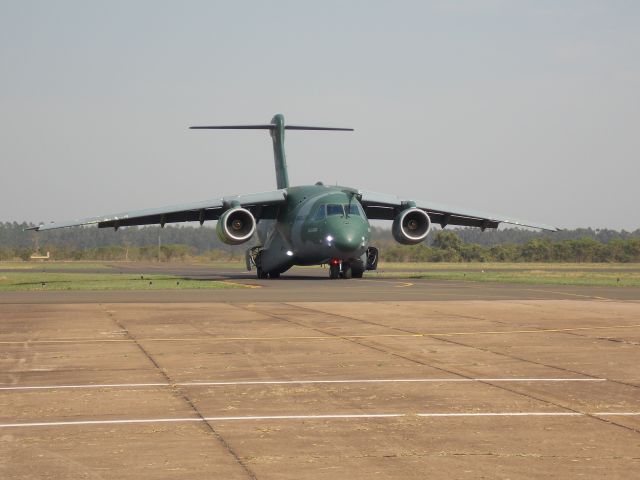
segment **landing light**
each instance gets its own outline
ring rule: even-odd
[[[327,235],[326,240],[329,242],[333,241],[333,237],[331,235]]]
[[[287,250],[289,251],[286,251],[286,255],[289,256],[293,256],[293,252],[291,250]]]

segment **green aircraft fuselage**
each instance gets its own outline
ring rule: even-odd
[[[262,220],[258,222],[258,238],[264,249],[261,256],[261,267],[268,272],[278,271],[282,272],[294,265],[312,265],[329,263],[333,260],[342,262],[357,263],[356,269],[363,269],[366,262],[366,252],[369,246],[371,231],[370,225],[362,207],[356,198],[357,192],[349,188],[333,187],[318,184],[311,186],[286,187],[287,197],[286,207],[281,208],[276,220]]]

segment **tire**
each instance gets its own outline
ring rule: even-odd
[[[340,270],[339,265],[330,265],[329,272],[329,278],[332,279],[338,279],[340,276]]]
[[[268,277],[268,273],[264,271],[261,267],[257,267],[257,278],[260,279],[267,279]]]
[[[359,279],[363,277],[363,270],[352,268],[352,276],[353,278],[357,278]]]
[[[270,279],[276,279],[280,278],[280,272],[270,272],[268,275]]]
[[[349,279],[352,278],[353,271],[350,263],[346,262],[342,262],[342,268],[341,277],[345,279]]]

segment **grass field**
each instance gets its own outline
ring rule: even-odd
[[[222,281],[186,279],[180,277],[164,275],[139,275],[112,273],[81,273],[33,272],[17,271],[0,273],[0,291],[35,291],[58,290],[159,290],[244,288],[239,285]]]
[[[383,271],[390,270],[401,270],[405,271],[420,270],[449,270],[453,271],[470,270],[519,270],[566,271],[570,270],[591,271],[640,271],[640,264],[636,263],[532,263],[516,262],[512,263],[504,262],[471,262],[465,263],[457,262],[453,263],[443,262],[384,262],[380,261],[378,265],[378,269]]]
[[[439,280],[534,284],[602,286],[640,287],[640,264],[530,263],[386,263],[380,262],[377,272],[366,272],[367,277],[400,278],[419,278]],[[187,279],[177,276],[152,274],[146,275],[141,279],[140,275],[109,272],[120,262],[0,262],[0,286],[0,291],[35,290],[136,290],[232,288],[237,285],[220,281]],[[244,270],[244,262],[222,261],[224,262],[198,263],[198,267],[209,266],[213,269]],[[318,275],[324,276],[327,271],[318,269]],[[163,264],[155,264],[161,270]],[[128,265],[136,265],[133,261]]]
[[[30,271],[35,270],[42,271],[66,269],[75,270],[94,270],[96,269],[109,271],[110,267],[104,262],[94,262],[72,261],[65,262],[63,261],[53,262],[49,261],[41,262],[33,262],[5,261],[0,263],[0,270],[26,270]]]
[[[388,263],[379,265],[379,273],[370,273],[371,276],[378,275],[390,278],[417,278],[443,280],[507,283],[600,286],[640,287],[640,266],[636,264],[550,264],[502,263],[447,264],[443,263],[419,264]]]

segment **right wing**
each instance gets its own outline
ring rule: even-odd
[[[99,228],[112,228],[117,229],[122,226],[129,226],[159,224],[163,226],[167,223],[200,221],[201,225],[205,220],[217,220],[224,211],[236,205],[246,208],[258,219],[263,218],[275,218],[278,206],[286,202],[286,191],[283,189],[275,191],[225,197],[198,202],[106,215],[56,223],[44,224],[30,228],[30,230],[43,231],[76,226],[97,224]]]
[[[442,228],[448,225],[479,227],[483,230],[487,228],[496,229],[500,223],[504,223],[533,228],[552,231],[559,231],[557,227],[541,223],[515,219],[496,214],[476,211],[458,207],[450,206],[423,201],[410,202],[394,195],[359,191],[360,201],[368,218],[374,220],[393,220],[399,209],[408,208],[410,203],[415,203],[415,207],[427,212],[433,223],[440,224]]]

